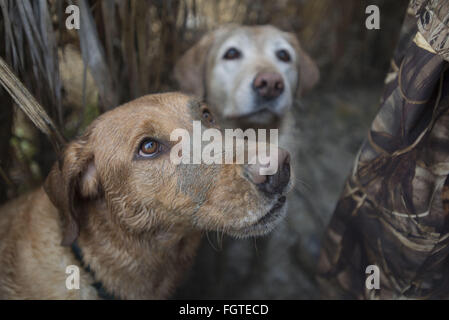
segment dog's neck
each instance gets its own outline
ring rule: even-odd
[[[82,228],[77,242],[83,254],[83,261],[91,270],[96,282],[100,282],[109,294],[121,299],[158,299],[168,297],[173,291],[192,262],[201,237],[201,232],[175,226],[169,230],[160,226],[156,226],[144,234],[132,234],[124,228],[116,225],[110,219],[111,215],[104,203],[97,203],[87,206],[87,218]]]

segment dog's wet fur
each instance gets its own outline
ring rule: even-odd
[[[68,144],[59,163],[55,164],[42,187],[8,203],[0,209],[0,299],[99,299],[92,282],[100,281],[108,293],[122,299],[156,299],[168,297],[191,264],[203,231],[216,230],[240,237],[263,235],[272,230],[285,213],[285,194],[288,190],[287,186],[267,194],[248,178],[248,165],[175,165],[170,160],[170,149],[176,142],[170,140],[170,134],[176,127],[192,131],[192,120],[201,120],[206,128],[212,124],[201,119],[202,110],[207,107],[188,96],[178,93],[169,93],[145,96],[101,115],[89,126],[84,135]],[[150,137],[160,142],[161,150],[154,158],[140,157],[138,151],[142,140]],[[67,290],[66,285],[66,268],[70,265],[80,266],[80,290]],[[82,250],[84,262],[93,272],[85,272],[69,246],[75,241]]]

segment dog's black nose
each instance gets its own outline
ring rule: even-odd
[[[281,95],[284,89],[284,82],[282,77],[279,73],[271,72],[262,72],[257,74],[253,82],[253,88],[257,93],[261,97],[267,100],[275,99]]]
[[[288,184],[290,179],[290,156],[289,152],[279,147],[278,151],[277,162],[278,168],[275,174],[269,175],[265,175],[261,174],[260,170],[261,166],[258,164],[253,165],[249,165],[247,170],[250,177],[253,183],[255,183],[260,190],[267,194],[279,194],[283,192],[285,188]]]

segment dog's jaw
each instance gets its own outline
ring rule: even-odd
[[[274,199],[271,203],[265,214],[263,215],[252,224],[241,228],[235,228],[227,230],[227,233],[231,236],[239,239],[243,238],[263,236],[270,233],[284,218],[286,214],[287,210],[286,196],[282,196],[277,199]]]

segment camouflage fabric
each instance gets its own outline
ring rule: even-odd
[[[418,0],[411,1],[399,44],[392,62],[391,71],[386,78],[386,83],[379,111],[359,152],[352,172],[347,181],[323,240],[318,270],[318,278],[323,297],[356,299],[373,298],[387,299],[408,298],[449,298],[449,80],[448,68],[449,52],[449,1]],[[380,289],[367,289],[365,282],[367,278],[366,269],[369,265],[377,265],[380,271]]]
[[[449,51],[448,34],[447,30],[449,23],[449,2],[442,0],[415,0],[410,2],[410,11],[415,14],[418,19],[417,24],[420,32],[437,54],[442,56],[445,60],[449,60]]]

